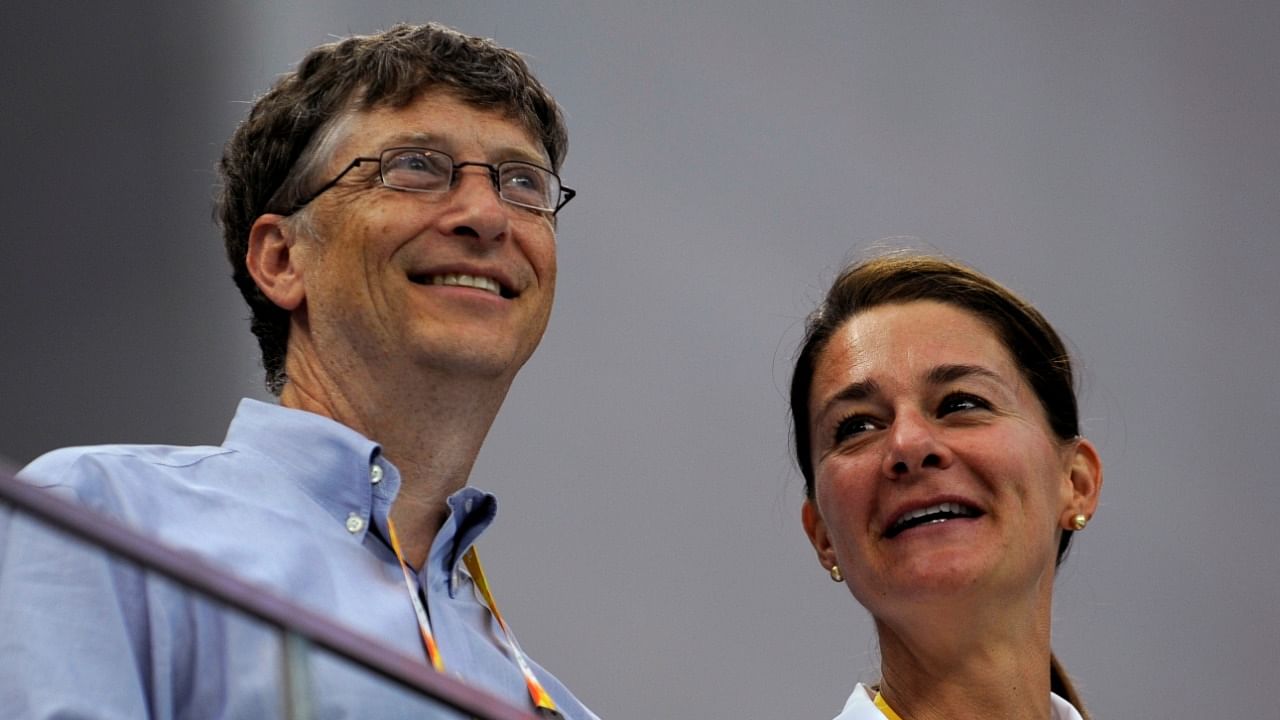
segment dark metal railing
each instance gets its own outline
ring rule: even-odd
[[[395,683],[460,712],[482,720],[538,720],[534,715],[513,707],[483,691],[430,669],[422,660],[411,658],[334,622],[324,616],[238,578],[194,554],[169,548],[116,521],[17,479],[0,467],[0,505],[5,503],[52,526],[228,606],[279,628],[284,634],[287,717],[308,718],[310,702],[305,659],[312,645],[347,659]]]

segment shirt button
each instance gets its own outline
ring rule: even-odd
[[[355,513],[351,513],[347,519],[345,525],[348,531],[353,534],[359,533],[364,527],[364,521],[361,516]]]
[[[383,470],[379,465],[373,464],[370,469],[370,482],[376,485],[383,479]]]

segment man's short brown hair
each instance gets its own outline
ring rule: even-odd
[[[225,147],[219,166],[223,184],[217,199],[217,211],[234,280],[251,309],[251,329],[259,341],[268,390],[278,394],[285,383],[284,365],[289,331],[289,312],[273,304],[259,289],[246,268],[249,231],[257,218],[270,211],[288,215],[317,181],[313,173],[327,161],[318,151],[330,129],[350,112],[405,107],[427,90],[445,88],[476,108],[501,111],[520,124],[544,147],[553,171],[559,171],[567,150],[567,131],[558,105],[517,53],[485,39],[469,36],[436,23],[418,26],[398,25],[376,35],[355,36],[312,49],[294,72],[285,74],[258,100]]]

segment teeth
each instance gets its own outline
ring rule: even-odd
[[[970,516],[974,514],[966,506],[953,502],[946,502],[907,512],[892,525],[894,529],[898,528],[911,521],[921,517],[934,514],[947,513],[962,516]],[[944,519],[939,517],[939,521]]]
[[[469,287],[486,291],[495,294],[500,294],[500,287],[494,279],[488,277],[457,273],[449,273],[444,275],[436,275],[431,277],[431,284],[436,285]]]

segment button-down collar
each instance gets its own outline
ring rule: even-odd
[[[495,496],[474,488],[465,487],[448,497],[449,514],[434,541],[428,557],[428,565],[441,570],[440,574],[430,573],[433,582],[448,582],[449,597],[456,597],[460,582],[460,575],[466,571],[462,566],[463,557],[494,519],[497,512],[497,502]]]
[[[267,456],[279,467],[282,477],[274,480],[283,480],[298,486],[318,505],[323,508],[346,530],[350,531],[349,519],[353,514],[360,519],[362,528],[352,534],[362,538],[371,518],[387,512],[399,486],[399,474],[385,473],[382,481],[375,486],[370,483],[370,465],[380,457],[381,446],[348,427],[329,418],[305,411],[244,399],[239,406],[224,443],[227,448]]]
[[[268,456],[280,467],[281,479],[299,486],[316,504],[324,508],[353,538],[362,542],[372,523],[383,538],[389,537],[386,521],[402,480],[397,469],[382,454],[380,445],[337,421],[309,412],[246,399],[240,403],[224,444],[227,448]],[[497,512],[497,502],[493,495],[467,486],[448,497],[449,514],[433,542],[420,581],[446,585],[450,596],[455,597],[461,580],[463,555],[492,522]]]

